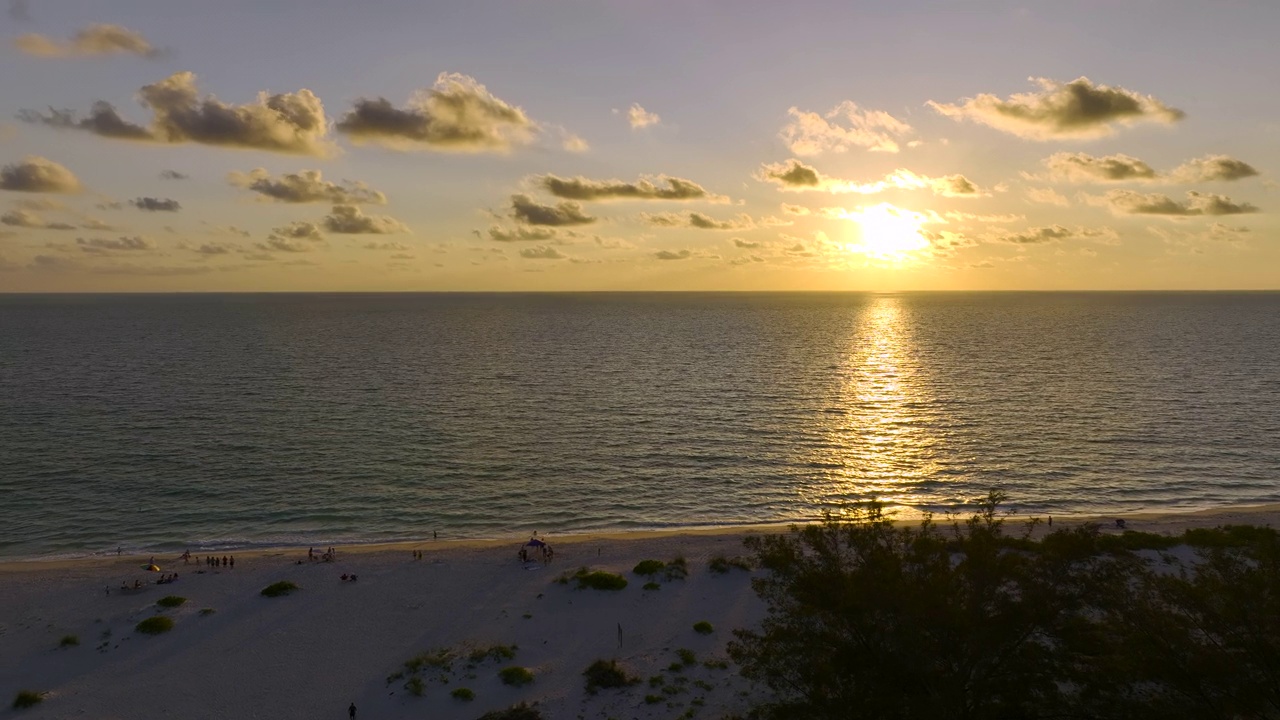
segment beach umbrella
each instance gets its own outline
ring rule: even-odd
[[[144,567],[148,571],[154,572],[158,572],[161,570],[160,567],[154,564],[150,564]]]

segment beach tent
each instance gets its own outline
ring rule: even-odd
[[[546,543],[536,538],[532,538],[524,545],[527,547],[542,547],[546,545]]]

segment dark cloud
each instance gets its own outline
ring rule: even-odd
[[[341,234],[390,234],[404,232],[408,232],[408,228],[399,221],[387,216],[365,215],[359,207],[352,205],[334,205],[330,214],[323,219],[323,226],[328,231]]]
[[[79,181],[71,171],[59,164],[39,156],[28,156],[20,162],[7,165],[0,169],[0,189],[21,192],[54,193],[75,193],[81,189]]]
[[[1188,183],[1218,181],[1233,181],[1256,176],[1260,174],[1258,170],[1247,163],[1225,155],[1213,155],[1191,160],[1174,170],[1171,175],[1175,180]]]
[[[100,253],[106,251],[148,251],[156,249],[155,243],[148,239],[138,236],[126,237],[122,236],[117,238],[77,238],[76,242],[82,251],[92,253]]]
[[[573,201],[564,201],[552,206],[539,204],[527,195],[518,194],[511,197],[512,217],[524,224],[546,226],[569,226],[589,224],[595,222],[597,218],[585,214],[580,204]]]
[[[160,50],[152,46],[141,34],[118,25],[106,24],[92,24],[66,41],[60,41],[41,34],[26,34],[14,39],[14,46],[26,54],[43,57],[63,57],[120,54],[130,54],[146,57],[156,57],[162,54]]]
[[[404,109],[397,108],[385,98],[358,99],[351,110],[338,121],[336,128],[358,142],[373,142],[400,149],[412,148],[478,152],[503,152],[515,145],[528,142],[537,128],[520,107],[513,106],[496,97],[473,78],[461,74],[441,73],[432,88],[416,95]]]
[[[231,184],[248,189],[272,200],[289,203],[304,203],[319,202],[344,205],[371,204],[386,204],[386,195],[360,182],[346,181],[342,185],[324,180],[320,170],[305,170],[298,173],[289,173],[273,179],[267,170],[259,168],[247,173],[233,173],[228,177]]]
[[[809,215],[813,212],[809,208],[802,206],[784,203],[781,207],[785,214],[802,216]]]
[[[190,249],[195,253],[208,256],[227,255],[238,250],[238,246],[226,243],[204,243]]]
[[[765,180],[775,182],[785,187],[817,188],[822,182],[822,178],[819,172],[814,168],[806,165],[798,160],[793,159],[784,164],[766,164],[760,169],[758,177]]]
[[[1048,243],[1074,236],[1074,231],[1059,225],[1031,228],[1025,231],[1003,234],[996,239],[1000,242],[1023,245]]]
[[[1143,161],[1123,154],[1097,157],[1084,153],[1063,153],[1054,154],[1045,159],[1044,163],[1053,175],[1074,182],[1114,182],[1138,180],[1150,180],[1157,177],[1156,171]]]
[[[148,197],[141,197],[129,201],[129,204],[140,210],[151,212],[176,212],[180,210],[181,206],[177,200]]]
[[[369,241],[360,246],[364,249],[378,251],[396,251],[403,252],[413,249],[409,246],[401,243],[388,241],[381,242],[373,241]]]
[[[159,175],[160,179],[173,180],[182,180],[189,179],[189,175],[177,171],[165,169]]]
[[[1248,203],[1238,203],[1225,196],[1193,191],[1187,192],[1187,200],[1180,202],[1162,194],[1146,194],[1125,190],[1112,190],[1100,202],[1109,206],[1115,213],[1175,216],[1217,216],[1256,213],[1260,209]],[[1091,202],[1097,203],[1098,199],[1094,198]]]
[[[1117,125],[1131,125],[1141,122],[1173,123],[1184,118],[1185,112],[1167,106],[1153,97],[1122,88],[1094,84],[1087,78],[1081,77],[1065,84],[1044,78],[1031,78],[1040,88],[1038,92],[1015,94],[1005,100],[990,94],[981,94],[954,104],[947,104],[930,101],[928,105],[945,116],[955,119],[969,119],[1024,138],[1042,140],[1077,137],[1097,137],[1113,134]]]
[[[32,229],[71,230],[77,229],[74,225],[61,222],[49,222],[34,212],[23,209],[17,209],[0,215],[0,224],[16,227]]]
[[[694,256],[691,250],[687,249],[682,249],[677,251],[665,250],[658,251],[653,254],[656,259],[661,260],[681,260],[688,259]]]
[[[528,259],[545,260],[560,260],[568,257],[555,248],[548,246],[537,246],[535,247],[522,249],[519,253],[521,257]]]
[[[34,111],[24,111],[18,115],[23,121],[63,128],[84,130],[104,137],[164,143],[190,143],[271,151],[290,154],[327,155],[332,149],[327,137],[328,125],[320,99],[306,88],[294,93],[271,94],[261,93],[254,102],[243,105],[226,104],[211,96],[200,97],[193,72],[181,72],[139,90],[139,100],[153,115],[150,126],[144,127],[121,118],[111,104],[100,101],[95,103],[89,117],[77,120],[71,111],[50,110],[48,116]]]
[[[617,180],[593,180],[583,177],[561,178],[551,174],[537,178],[538,185],[556,197],[582,201],[593,201],[623,199],[658,200],[696,200],[710,197],[706,190],[695,182],[681,178],[662,176],[655,178],[663,187],[648,178],[643,178],[634,183]]]
[[[490,239],[499,242],[545,241],[556,237],[556,231],[546,227],[538,227],[518,226],[512,229],[507,229],[497,225],[492,225],[487,232]]]
[[[706,230],[741,230],[754,228],[757,224],[747,215],[740,215],[736,220],[718,220],[699,212],[691,212],[686,214],[665,213],[655,214],[642,213],[641,217],[650,224],[661,227],[689,227]]]
[[[934,193],[946,197],[969,197],[983,195],[983,191],[975,184],[963,175],[955,174],[931,179],[931,188]]]
[[[762,243],[755,241],[748,241],[741,238],[733,238],[732,241],[736,247],[746,249],[754,249],[762,247]]]

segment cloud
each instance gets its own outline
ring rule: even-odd
[[[586,215],[578,202],[564,201],[552,206],[539,204],[527,195],[517,194],[511,197],[512,215],[517,221],[531,225],[552,226],[568,226],[589,224],[595,222],[598,218]]]
[[[1219,181],[1233,181],[1256,176],[1260,174],[1258,170],[1249,164],[1225,155],[1211,155],[1188,161],[1171,172],[1170,177],[1177,181],[1189,183]]]
[[[777,184],[780,190],[788,192],[801,192],[816,191],[837,194],[851,193],[862,194],[874,194],[893,189],[929,189],[936,195],[947,197],[982,197],[988,194],[963,175],[956,174],[939,177],[919,175],[909,170],[899,168],[881,180],[868,183],[861,183],[829,177],[796,159],[783,163],[763,164],[754,175],[756,180]]]
[[[72,172],[60,164],[39,156],[27,156],[20,162],[7,165],[0,169],[0,189],[21,192],[50,193],[76,193],[81,189],[80,182]]]
[[[661,119],[658,114],[647,111],[637,103],[633,103],[627,113],[628,121],[632,130],[641,129],[659,124]]]
[[[686,214],[665,213],[653,214],[642,213],[641,217],[649,224],[662,227],[688,227],[707,230],[744,230],[756,227],[755,221],[748,215],[743,214],[732,220],[718,220],[699,212],[691,212]]]
[[[593,180],[583,177],[563,178],[548,174],[537,178],[537,184],[555,197],[581,201],[624,200],[695,200],[713,198],[703,187],[692,181],[680,178],[660,175],[653,179],[643,178],[635,182],[626,182],[619,180]]]
[[[327,140],[328,126],[321,100],[306,88],[294,93],[268,94],[262,91],[254,102],[243,105],[226,104],[212,96],[199,97],[195,75],[190,72],[181,72],[139,90],[139,100],[153,115],[150,126],[144,127],[121,118],[111,104],[103,101],[95,102],[89,116],[78,120],[71,111],[50,110],[48,115],[26,109],[19,114],[21,120],[66,129],[79,129],[110,138],[173,144],[188,143],[263,150],[291,154],[324,156],[332,153],[333,145]]]
[[[81,227],[85,229],[105,231],[112,231],[117,229],[116,227],[106,222],[99,219],[89,217],[85,217],[82,221]]]
[[[590,147],[589,143],[581,137],[568,131],[562,130],[562,137],[561,146],[565,151],[573,153],[583,153],[589,151]]]
[[[861,110],[852,101],[844,101],[823,115],[791,107],[788,112],[792,119],[781,131],[780,136],[791,152],[802,156],[819,154],[826,151],[845,152],[853,147],[861,147],[873,151],[897,153],[900,147],[895,139],[913,132],[910,126],[885,112]]]
[[[240,250],[239,246],[228,243],[213,242],[209,243],[203,243],[198,246],[188,248],[193,252],[206,256],[227,255]]]
[[[164,199],[148,197],[141,197],[130,201],[129,204],[140,210],[151,212],[178,212],[182,207],[178,201],[171,199]]]
[[[493,225],[488,230],[488,235],[493,241],[502,242],[545,241],[553,238],[557,235],[555,230],[547,227],[538,227],[518,226],[509,230],[497,225]]]
[[[1031,202],[1066,207],[1070,205],[1069,199],[1050,188],[1029,188],[1026,192],[1026,196]]]
[[[71,230],[76,229],[75,225],[59,222],[49,223],[35,212],[23,209],[17,209],[0,215],[0,224],[17,227],[32,229]]]
[[[534,247],[522,249],[519,253],[521,257],[528,259],[541,260],[560,260],[568,257],[555,248],[549,246],[542,245]]]
[[[397,149],[421,149],[469,152],[506,152],[514,146],[528,143],[538,128],[522,110],[496,97],[474,78],[457,73],[441,73],[432,88],[416,94],[404,109],[395,108],[386,98],[358,99],[351,110],[338,121],[336,128],[358,142],[371,142]]]
[[[151,45],[141,34],[118,25],[106,24],[92,24],[66,41],[59,41],[40,34],[24,34],[14,40],[14,46],[26,54],[43,57],[62,57],[129,54],[152,58],[160,55],[161,51]]]
[[[813,212],[809,208],[797,205],[782,203],[781,208],[784,213],[792,215],[803,216],[809,215]]]
[[[160,179],[173,180],[182,180],[189,179],[189,175],[177,171],[165,169],[159,175]]]
[[[390,234],[410,231],[404,224],[388,216],[365,215],[359,207],[352,205],[344,205],[340,204],[333,206],[331,213],[323,219],[323,226],[328,231],[341,234]]]
[[[754,241],[748,241],[741,238],[733,238],[731,241],[735,247],[745,249],[756,249],[761,247],[762,243]]]
[[[109,251],[129,251],[133,252],[154,250],[156,246],[152,240],[138,236],[127,237],[123,236],[116,238],[77,238],[76,243],[83,252],[96,254]]]
[[[1143,161],[1123,154],[1097,157],[1082,152],[1074,153],[1061,152],[1053,154],[1043,161],[1053,176],[1073,182],[1115,182],[1156,179],[1157,175],[1156,171]]]
[[[655,252],[653,255],[657,260],[684,260],[694,257],[694,253],[688,249],[682,249],[677,251],[663,250]]]
[[[1037,227],[1018,232],[1005,233],[994,238],[998,242],[1022,245],[1047,243],[1072,237],[1077,233],[1060,225],[1053,226]]]
[[[324,246],[324,237],[319,226],[313,223],[304,221],[295,221],[286,226],[274,228],[269,235],[266,242],[257,244],[257,248],[268,251],[277,251],[293,253],[311,252]]]
[[[389,241],[380,242],[376,241],[370,241],[361,245],[360,247],[367,250],[382,251],[395,251],[402,252],[412,250],[410,246],[401,243]]]
[[[1117,126],[1128,126],[1143,122],[1172,123],[1183,119],[1185,112],[1167,106],[1155,98],[1122,88],[1094,84],[1085,76],[1063,84],[1047,78],[1029,78],[1040,90],[1036,92],[1015,94],[1004,100],[992,94],[981,94],[952,105],[930,101],[926,104],[944,116],[957,120],[968,119],[1023,138],[1042,141],[1066,138],[1092,138],[1114,134]]]
[[[1260,209],[1248,203],[1238,203],[1225,196],[1193,191],[1186,192],[1187,200],[1179,202],[1163,194],[1145,194],[1127,190],[1112,190],[1103,197],[1088,197],[1091,204],[1108,206],[1116,214],[1139,214],[1173,216],[1216,216],[1255,213]]]
[[[250,190],[273,200],[286,203],[304,203],[319,202],[344,205],[373,204],[381,205],[386,203],[386,195],[360,182],[346,181],[341,185],[324,180],[320,170],[304,170],[297,173],[286,173],[274,179],[266,169],[258,168],[246,173],[233,172],[227,177],[230,184]]]

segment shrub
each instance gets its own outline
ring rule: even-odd
[[[450,694],[453,698],[464,701],[470,701],[474,700],[475,694],[471,689],[463,687],[454,689]]]
[[[666,567],[666,563],[658,560],[649,559],[639,562],[633,569],[633,573],[637,575],[648,576],[653,575],[661,571]]]
[[[485,648],[478,648],[474,650],[469,654],[468,659],[473,663],[480,663],[488,660],[499,661],[514,659],[518,646],[495,645]]]
[[[647,704],[656,704],[662,702],[664,699],[664,697],[660,695],[650,694],[646,694],[643,701]]]
[[[688,572],[687,560],[682,556],[678,556],[670,562],[666,564],[664,571],[664,576],[667,581],[687,578]]]
[[[60,647],[69,647],[78,646],[80,643],[78,636],[73,634],[69,634],[61,637],[59,644]]]
[[[31,707],[39,703],[43,700],[43,694],[38,692],[27,690],[22,690],[17,693],[12,705],[13,709],[21,709]]]
[[[300,589],[297,585],[289,581],[279,581],[268,586],[261,591],[261,595],[268,597],[277,597],[287,595],[296,590]]]
[[[682,664],[686,665],[691,665],[696,664],[696,655],[692,650],[685,648],[681,648],[676,652]]]
[[[425,690],[425,683],[421,677],[417,675],[412,675],[405,683],[404,687],[414,696],[419,697],[423,695]]]
[[[572,574],[565,573],[556,582],[566,583],[570,580],[575,580],[577,589],[591,589],[616,591],[624,589],[628,583],[627,579],[621,575],[602,571],[593,571],[586,567],[582,567]]]
[[[173,595],[169,595],[162,598],[157,601],[155,605],[166,608],[172,608],[180,606],[188,601],[183,597]]]
[[[710,634],[714,631],[714,629],[711,623],[707,621],[699,621],[693,625],[693,629],[696,633],[705,635]]]
[[[452,667],[453,652],[448,647],[423,653],[405,661],[404,666],[409,673],[416,673],[427,667],[439,669],[448,672]]]
[[[174,622],[172,618],[164,616],[153,616],[140,622],[135,626],[135,630],[140,633],[153,635],[160,634],[170,631],[174,626]]]
[[[600,688],[619,688],[639,682],[637,678],[629,677],[623,668],[618,665],[616,660],[605,660],[601,659],[593,662],[583,673],[586,678],[586,691],[593,694]]]
[[[204,608],[199,611],[199,615],[204,616],[208,616],[214,614],[216,611],[212,608]]]
[[[732,569],[736,568],[741,570],[750,571],[752,568],[751,562],[747,559],[739,557],[728,558],[724,556],[714,556],[708,563],[709,570],[714,573],[719,574],[727,573]]]
[[[531,707],[523,702],[504,710],[492,711],[481,716],[478,720],[542,720],[542,715],[535,707]]]
[[[509,666],[499,671],[499,676],[503,683],[509,685],[519,687],[533,682],[534,678],[533,674],[529,669],[519,666]]]
[[[647,591],[658,590],[662,587],[659,583],[653,581],[649,581],[642,586],[642,590],[643,589]]]

